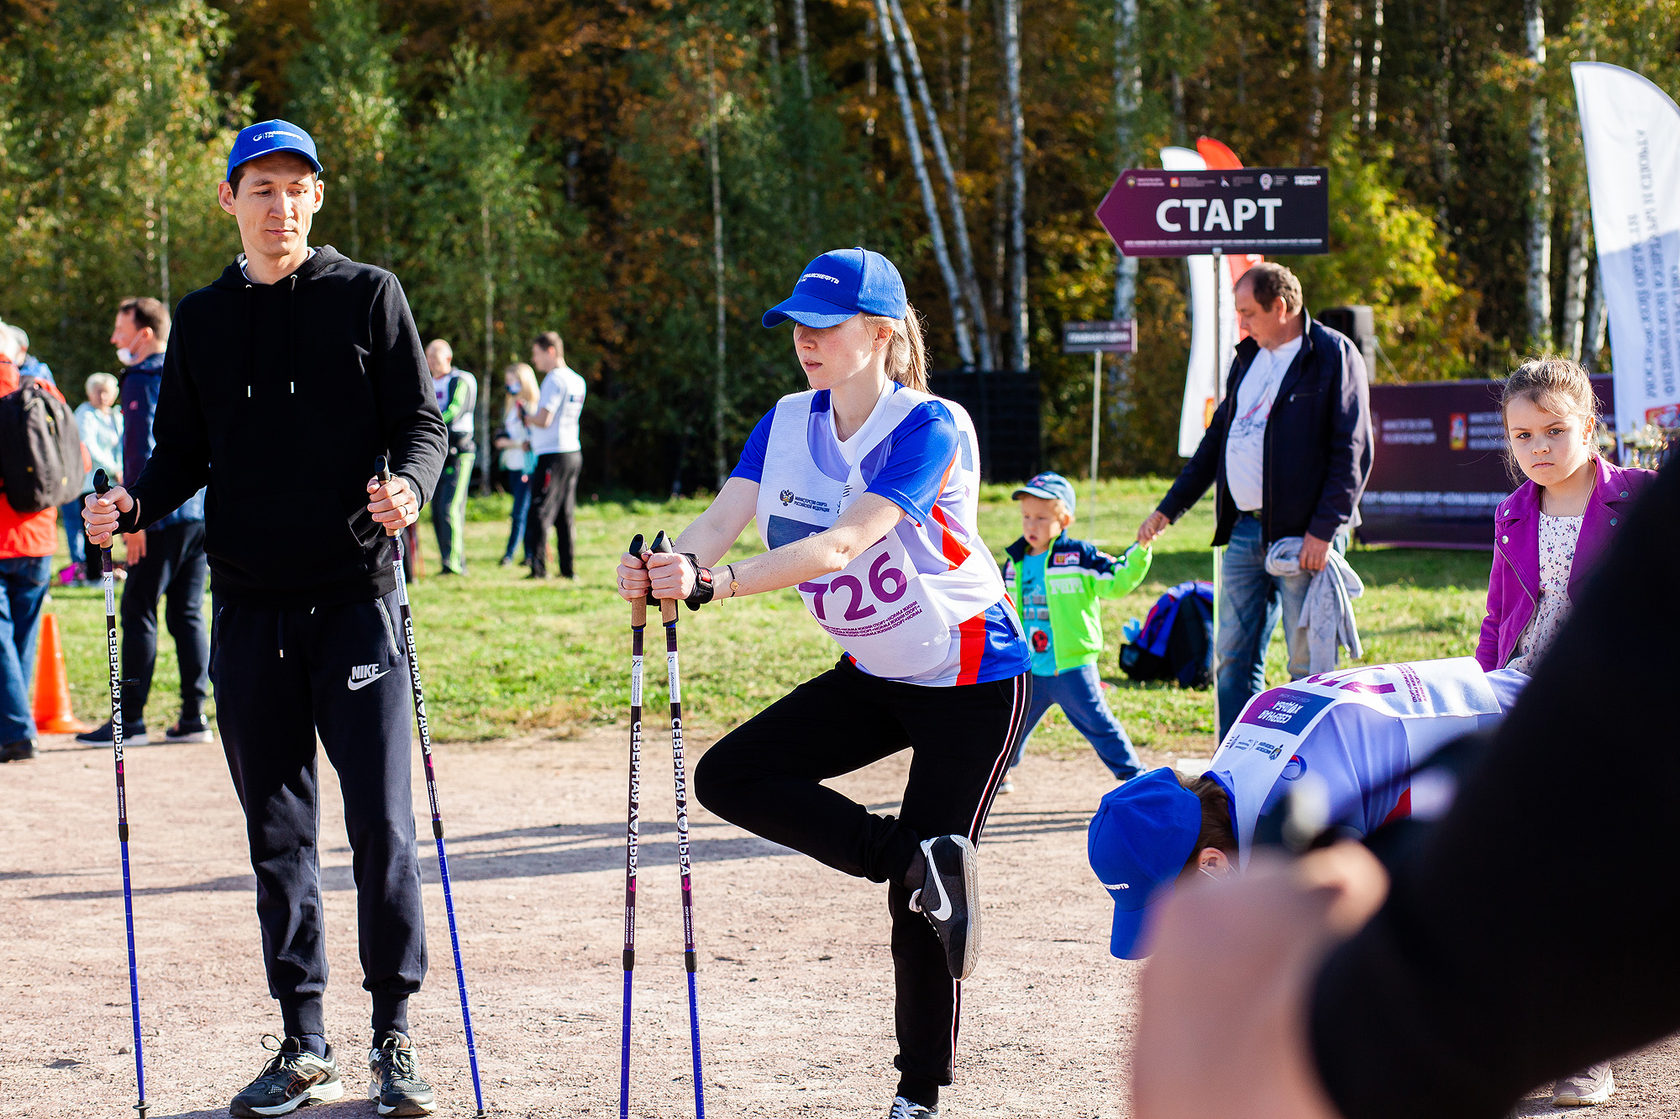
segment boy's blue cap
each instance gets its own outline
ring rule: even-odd
[[[908,314],[908,304],[902,279],[895,266],[884,255],[859,247],[826,252],[810,262],[803,271],[790,296],[764,313],[761,324],[768,329],[789,319],[817,329],[836,326],[861,312],[902,320]]]
[[[1122,784],[1104,796],[1088,828],[1088,856],[1091,866],[1115,902],[1110,949],[1114,956],[1125,959],[1142,959],[1138,944],[1143,928],[1160,901],[1164,900],[1194,852],[1200,834],[1201,806],[1199,798],[1181,785],[1174,770],[1165,766]]]
[[[1076,502],[1074,486],[1065,477],[1053,472],[1043,472],[1036,475],[1012,493],[1012,499],[1027,495],[1047,500],[1061,500],[1069,514],[1074,514]]]
[[[283,120],[275,119],[250,125],[240,131],[229,154],[227,166],[227,178],[231,181],[235,168],[253,159],[279,152],[292,152],[306,159],[318,175],[323,170],[313,138],[301,127]]]

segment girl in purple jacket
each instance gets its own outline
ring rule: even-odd
[[[1527,362],[1507,379],[1501,400],[1510,459],[1528,480],[1496,509],[1494,548],[1487,603],[1476,658],[1485,670],[1508,667],[1530,673],[1566,616],[1571,599],[1616,532],[1644,487],[1656,476],[1651,470],[1618,468],[1602,459],[1595,449],[1596,401],[1587,375],[1579,365],[1562,358],[1546,357]]]
[[[1655,472],[1614,466],[1597,454],[1595,445],[1596,403],[1587,374],[1574,361],[1548,356],[1527,362],[1507,379],[1501,401],[1511,460],[1528,480],[1497,508],[1487,607],[1475,658],[1486,671],[1509,667],[1530,674],[1560,628],[1573,598]],[[1553,1106],[1591,1105],[1606,1101],[1615,1089],[1610,1066],[1606,1061],[1556,1082]]]

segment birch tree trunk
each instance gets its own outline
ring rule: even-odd
[[[1138,108],[1141,102],[1141,70],[1137,48],[1138,0],[1115,0],[1114,13],[1115,28],[1113,69],[1117,174],[1136,161],[1136,136]],[[1124,321],[1135,318],[1138,260],[1117,251],[1113,318]],[[1125,388],[1132,370],[1132,355],[1121,353],[1109,365],[1110,410],[1117,416],[1123,414],[1127,398]]]
[[[977,345],[977,357],[982,369],[993,370],[993,346],[975,264],[964,204],[921,64],[914,37],[905,17],[900,0],[889,0],[892,18],[921,103],[931,145],[945,185],[947,203],[952,215],[952,229],[958,253],[959,281],[973,319]]]
[[[719,149],[718,100],[713,45],[708,38],[706,54],[708,110],[708,154],[712,215],[716,342],[712,410],[714,475],[716,488],[721,489],[727,477],[724,424],[727,344],[724,230]]]
[[[1351,22],[1353,29],[1352,49],[1349,65],[1350,102],[1352,111],[1353,131],[1357,132],[1363,116],[1363,55],[1364,51],[1363,30],[1363,4],[1356,0],[1351,9]]]
[[[1328,15],[1328,0],[1306,0],[1305,21],[1305,40],[1308,63],[1310,94],[1308,125],[1309,150],[1304,162],[1311,164],[1317,159],[1323,124],[1324,90],[1324,72],[1327,65],[1326,26]]]
[[[951,262],[944,233],[944,227],[927,167],[914,107],[911,100],[888,0],[876,0],[877,20],[906,131],[906,142],[928,221],[932,248],[946,286],[960,360],[965,367],[973,367],[975,360],[972,332],[962,288]]]
[[[478,414],[475,419],[480,445],[485,448],[477,457],[476,464],[480,480],[481,492],[489,492],[490,465],[495,455],[489,451],[486,435],[489,424],[489,386],[496,378],[492,370],[494,360],[495,286],[496,269],[492,253],[491,213],[490,199],[488,195],[481,198],[481,259],[483,290],[483,355],[476,404]]]
[[[968,102],[971,89],[973,40],[972,21],[972,0],[961,0],[961,26],[957,113],[957,141],[959,169],[963,168],[966,149],[968,124]]]
[[[1384,17],[1384,0],[1373,0],[1371,50],[1365,101],[1365,130],[1368,135],[1374,134],[1376,128]]]
[[[1449,15],[1449,0],[1437,0],[1437,25],[1439,48],[1433,94],[1434,130],[1432,152],[1439,192],[1437,211],[1437,225],[1443,229],[1450,229],[1449,202],[1456,175],[1456,164],[1452,148],[1451,85],[1454,56],[1453,49],[1455,31]]]
[[[1589,269],[1592,281],[1588,295],[1584,324],[1581,363],[1589,372],[1602,371],[1596,368],[1606,341],[1607,315],[1607,304],[1603,296],[1602,270]]]
[[[790,6],[794,23],[794,35],[801,94],[804,104],[809,108],[813,95],[809,62],[809,47],[805,0],[791,0]]]
[[[1115,28],[1113,69],[1117,174],[1134,163],[1136,119],[1141,97],[1141,72],[1136,47],[1138,0],[1115,0],[1114,13]],[[1114,307],[1114,317],[1120,321],[1134,316],[1138,267],[1137,259],[1120,253],[1117,259]],[[1127,355],[1119,355],[1118,367],[1128,363]]]
[[[1008,313],[1011,326],[1010,371],[1025,372],[1029,370],[1026,238],[1024,217],[1025,187],[1024,123],[1021,99],[1021,63],[1019,13],[1019,0],[1003,0],[1007,111],[1010,141],[1008,164],[1009,171],[1010,288]]]
[[[1524,20],[1528,58],[1531,67],[1529,129],[1530,148],[1528,185],[1527,288],[1528,332],[1530,344],[1546,350],[1551,346],[1552,320],[1550,278],[1551,237],[1550,230],[1552,214],[1546,98],[1538,91],[1546,60],[1543,15],[1540,0],[1525,0]]]
[[[773,103],[779,104],[782,98],[781,79],[780,34],[775,5],[775,0],[763,0],[771,85]]]
[[[1582,360],[1589,250],[1590,215],[1585,204],[1577,196],[1569,210],[1569,233],[1566,258],[1566,268],[1562,326],[1560,342],[1565,355],[1577,362]]]
[[[170,241],[169,175],[169,155],[166,149],[159,164],[163,189],[160,194],[159,253],[161,299],[166,306],[171,306]]]

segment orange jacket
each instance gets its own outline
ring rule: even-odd
[[[15,512],[0,490],[0,559],[49,556],[55,552],[57,511],[51,508],[30,514],[20,514]],[[0,354],[0,397],[15,391],[19,388],[19,374],[11,359]],[[43,387],[62,398],[55,386],[43,383]]]

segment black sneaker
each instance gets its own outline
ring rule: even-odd
[[[37,742],[32,739],[21,739],[0,746],[0,763],[22,760],[29,760],[35,758]]]
[[[279,1043],[276,1053],[256,1079],[232,1099],[229,1114],[236,1117],[260,1117],[286,1115],[306,1104],[336,1100],[342,1096],[344,1090],[330,1045],[324,1058],[303,1049],[298,1038],[287,1038]],[[273,1049],[268,1043],[274,1039],[272,1035],[264,1035],[264,1046]]]
[[[895,1098],[887,1115],[887,1119],[938,1119],[939,1113],[938,1108],[929,1108],[900,1096]]]
[[[78,734],[75,740],[82,744],[110,746],[113,741],[112,721],[108,720],[94,730]],[[143,723],[125,721],[123,740],[124,746],[137,746],[150,744],[146,728]]]
[[[976,852],[971,842],[963,835],[946,835],[923,841],[921,847],[925,868],[923,885],[910,895],[909,907],[925,916],[933,926],[946,952],[949,973],[957,980],[966,979],[973,970],[979,951],[978,876]]]
[[[214,739],[207,721],[201,717],[190,721],[184,717],[175,724],[169,727],[165,733],[165,741],[171,743],[212,743]]]
[[[369,1053],[370,1086],[369,1098],[377,1101],[377,1111],[382,1116],[414,1117],[430,1115],[434,1108],[433,1088],[418,1075],[414,1048],[409,1037],[393,1029],[381,1035]]]

